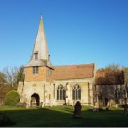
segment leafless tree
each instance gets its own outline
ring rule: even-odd
[[[8,84],[10,84],[12,88],[17,88],[19,80],[20,81],[22,81],[23,83],[24,79],[24,70],[23,66],[19,67],[7,67],[3,69],[3,73],[4,73],[6,77],[6,82],[7,80]]]
[[[7,82],[11,85],[12,89],[15,85],[17,72],[18,72],[18,68],[16,67],[9,67],[11,68],[7,67],[3,69],[4,74],[6,75],[6,78]]]

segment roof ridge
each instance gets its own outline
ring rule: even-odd
[[[69,65],[71,64],[67,65],[58,65],[52,67],[65,67],[72,66],[76,66],[89,65],[95,65],[95,63],[92,63],[88,64],[75,64]]]

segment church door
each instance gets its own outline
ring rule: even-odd
[[[40,104],[40,98],[38,94],[34,93],[31,97],[31,106],[39,106]]]
[[[105,106],[107,106],[108,102],[108,98],[105,98]]]

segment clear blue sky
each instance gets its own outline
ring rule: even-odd
[[[42,12],[43,16],[46,35],[48,46],[51,56],[52,65],[82,64],[91,63],[96,62],[98,68],[104,67],[109,64],[114,63],[118,63],[125,66],[128,66],[128,0],[0,0],[0,71],[5,67],[10,66],[8,67],[24,65],[30,60],[30,56],[33,48],[41,13]]]

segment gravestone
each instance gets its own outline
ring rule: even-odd
[[[82,107],[80,102],[78,101],[77,101],[74,107],[74,112],[73,117],[76,118],[80,118],[81,116],[81,109]]]
[[[124,106],[124,115],[128,115],[128,105],[126,103]]]
[[[40,105],[42,107],[44,107],[44,102],[41,102]]]
[[[124,115],[128,115],[128,109],[127,98],[125,98],[124,101],[125,102],[124,107]]]
[[[93,111],[99,111],[100,107],[100,106],[99,102],[96,102],[94,107]]]

